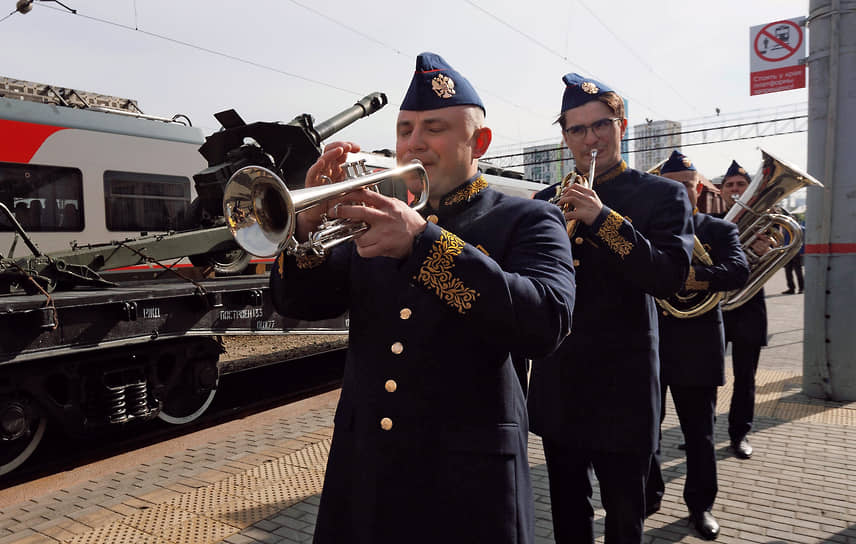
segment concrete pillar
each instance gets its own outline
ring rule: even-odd
[[[856,401],[856,0],[811,0],[809,18],[809,83],[808,172],[825,184],[825,189],[808,189],[807,199],[805,268],[806,286],[805,290],[803,391],[810,396],[841,401]]]

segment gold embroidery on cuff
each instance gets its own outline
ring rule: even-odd
[[[311,269],[321,265],[326,259],[326,255],[322,256],[314,254],[297,254],[296,257],[296,263],[299,269]]]
[[[633,244],[620,235],[619,229],[623,222],[622,216],[615,211],[611,211],[599,229],[596,234],[600,238],[616,253],[623,259],[633,249]]]
[[[479,294],[473,289],[467,288],[460,279],[453,276],[451,271],[454,266],[454,257],[460,255],[465,244],[463,240],[448,231],[442,230],[440,239],[435,242],[430,253],[417,273],[414,279],[432,290],[447,304],[454,308],[462,315],[471,308],[473,302]]]
[[[696,280],[695,273],[695,269],[692,267],[690,267],[688,276],[686,280],[684,285],[684,289],[688,291],[707,291],[709,288],[709,281],[702,281]]]

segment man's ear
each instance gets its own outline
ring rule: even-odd
[[[473,158],[481,158],[487,151],[492,140],[492,131],[487,127],[483,127],[476,130],[473,136],[474,145],[473,146]]]

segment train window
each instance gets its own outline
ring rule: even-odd
[[[82,231],[84,224],[82,186],[82,173],[78,168],[0,162],[0,199],[13,213],[18,222],[29,232],[47,232]],[[12,231],[13,227],[4,214],[0,214],[0,231]]]
[[[107,229],[113,231],[159,231],[178,230],[181,226],[182,219],[190,201],[190,181],[188,177],[112,171],[105,171],[104,176],[106,220]]]

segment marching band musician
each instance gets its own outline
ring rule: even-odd
[[[280,313],[303,319],[320,319],[350,311],[349,348],[315,534],[316,543],[530,543],[534,541],[534,507],[527,457],[528,428],[524,396],[509,354],[543,355],[552,351],[569,332],[574,301],[574,276],[562,214],[556,207],[541,202],[507,196],[489,188],[478,170],[478,161],[491,143],[491,130],[484,125],[484,105],[471,84],[435,53],[419,54],[416,69],[398,115],[396,151],[399,165],[420,159],[429,174],[429,205],[418,213],[404,203],[363,189],[344,198],[366,206],[342,204],[326,209],[330,216],[366,222],[371,228],[354,241],[336,246],[324,262],[301,262],[281,254],[270,284]],[[339,181],[346,153],[359,149],[354,143],[331,143],[307,174],[306,185],[320,185],[322,174]],[[298,238],[302,238],[318,224],[320,212],[299,214]]]
[[[764,289],[762,287],[756,295],[737,308],[724,312],[725,341],[732,343],[732,365],[734,377],[733,391],[728,418],[728,426],[731,448],[739,459],[749,459],[754,450],[748,441],[747,436],[752,427],[755,399],[755,377],[760,356],[761,347],[767,345],[767,321]],[[727,204],[737,205],[734,199],[742,196],[749,186],[751,178],[745,169],[733,160],[724,177],[721,187],[721,193]],[[766,235],[760,234],[751,249],[760,256],[769,252],[771,240]]]
[[[594,542],[591,468],[598,478],[606,516],[605,543],[641,542],[645,511],[645,487],[652,452],[656,446],[660,404],[657,317],[653,297],[669,296],[682,287],[689,269],[693,242],[691,208],[683,187],[676,182],[628,168],[620,153],[620,143],[626,128],[623,99],[604,84],[575,74],[567,74],[559,123],[578,172],[589,172],[591,150],[597,150],[593,189],[572,183],[563,191],[559,206],[569,205],[564,218],[579,220],[579,227],[572,240],[577,286],[573,331],[553,355],[534,360],[528,402],[531,430],[542,437],[549,479],[555,542],[562,543]],[[542,190],[540,199],[556,193]]]
[[[661,425],[665,415],[666,388],[670,388],[675,407],[686,442],[686,478],[683,495],[690,514],[690,522],[705,539],[712,540],[718,536],[719,526],[711,511],[718,490],[714,430],[717,387],[725,383],[724,364],[725,351],[722,313],[718,304],[713,310],[691,318],[677,318],[665,310],[660,311],[659,322],[660,341]],[[675,149],[660,171],[661,176],[680,182],[685,186],[693,211],[694,233],[707,251],[714,264],[709,266],[693,261],[684,289],[688,290],[717,292],[737,289],[747,283],[749,268],[740,243],[736,225],[698,212],[696,206],[702,187],[698,171],[689,159]],[[661,472],[658,446],[652,461],[647,490],[647,510],[649,515],[659,509],[665,486]]]

